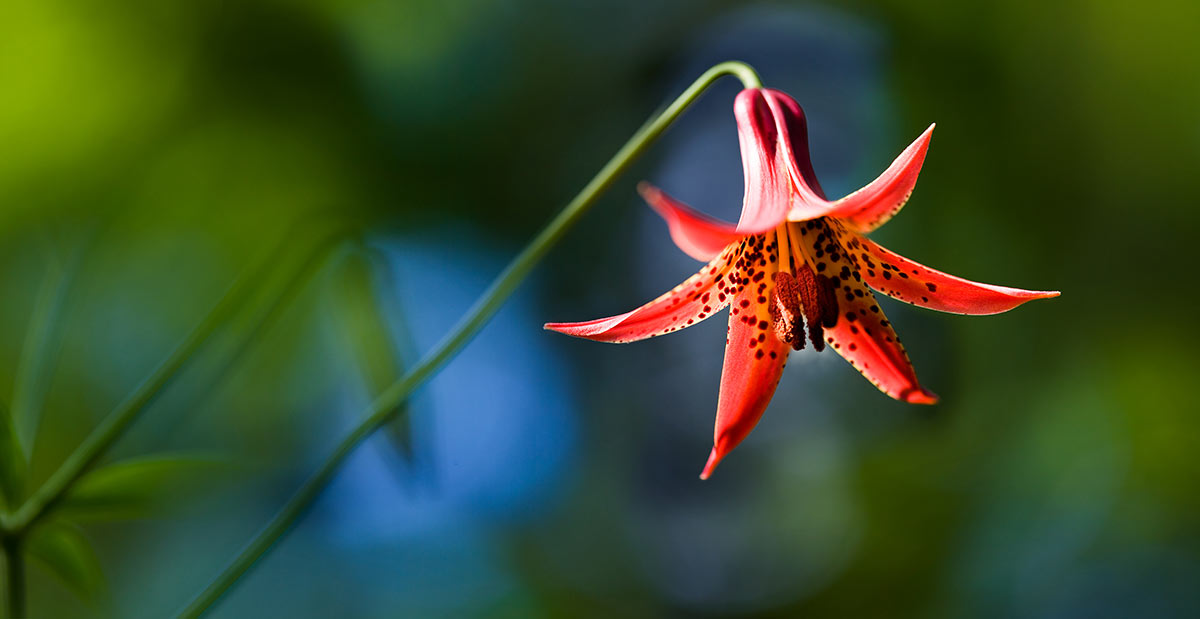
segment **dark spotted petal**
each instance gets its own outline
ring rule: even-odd
[[[928,129],[903,151],[881,175],[869,184],[835,202],[830,217],[834,217],[853,230],[864,233],[872,231],[885,223],[901,209],[913,191],[927,151],[934,125],[930,124]]]
[[[774,291],[773,276],[776,266],[762,236],[748,238],[745,258],[734,275],[740,287],[733,299],[730,312],[728,334],[714,432],[714,446],[700,478],[707,479],[721,460],[745,438],[759,421],[774,393],[783,370],[790,347],[776,337],[773,330],[770,301]]]
[[[819,276],[825,276],[825,283],[833,294],[829,302],[837,302],[837,322],[824,328],[824,336],[827,343],[880,390],[894,398],[912,403],[931,404],[937,401],[937,396],[920,386],[911,363],[895,332],[857,271],[856,256],[846,251],[827,219],[793,224],[793,239]]]
[[[830,346],[881,391],[896,399],[917,404],[932,404],[937,402],[937,396],[920,385],[912,365],[903,347],[872,294],[868,290],[862,298],[856,294],[864,290],[866,286],[848,284],[853,291],[839,299],[839,306],[843,313],[838,323],[834,327],[825,329],[825,337]]]
[[[857,260],[862,277],[869,286],[889,296],[914,305],[944,312],[971,315],[990,315],[1008,311],[1028,301],[1059,296],[1059,291],[1032,291],[969,281],[922,265],[894,253],[863,237],[847,231],[843,240]]]
[[[678,330],[704,320],[727,305],[732,294],[729,272],[740,256],[742,245],[733,245],[693,276],[669,292],[635,310],[613,317],[577,323],[546,323],[543,328],[574,336],[604,342],[623,343],[641,340]]]

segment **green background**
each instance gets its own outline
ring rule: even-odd
[[[221,616],[632,616],[703,615],[950,617],[1184,617],[1200,615],[1200,484],[1194,244],[1200,188],[1200,4],[1193,1],[929,2],[786,3],[343,0],[188,2],[6,2],[0,36],[0,402],[27,389],[29,332],[47,307],[55,307],[30,478],[36,486],[201,318],[245,265],[283,239],[295,264],[315,234],[344,223],[365,230],[364,242],[341,250],[244,351],[227,335],[196,360],[104,461],[181,452],[219,465],[164,486],[153,509],[82,524],[102,572],[76,597],[46,570],[32,569],[30,609],[37,616],[163,616],[194,594],[312,470],[377,389],[450,326],[472,297],[649,115],[710,64],[735,57],[757,66],[765,83],[792,93],[809,112],[816,169],[830,193],[846,193],[867,182],[931,121],[939,124],[918,186],[905,211],[873,237],[902,254],[969,279],[1064,293],[994,318],[948,316],[884,302],[925,384],[943,397],[933,409],[891,403],[831,353],[795,355],[763,423],[707,483],[695,480],[710,446],[724,319],[647,343],[608,347],[540,331],[541,323],[622,313],[682,280],[694,270],[632,190],[643,177],[714,215],[736,217],[741,193],[730,82],[713,89],[569,234],[502,315],[414,408],[412,428],[394,427],[353,465],[303,523],[218,609]]]

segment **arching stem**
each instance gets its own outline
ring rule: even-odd
[[[218,576],[180,613],[180,617],[198,617],[208,610],[266,553],[287,533],[312,504],[348,457],[362,441],[397,415],[402,402],[465,346],[498,310],[539,261],[615,181],[681,114],[700,94],[721,77],[728,75],[736,76],[746,88],[759,88],[763,85],[752,67],[742,62],[730,61],[715,65],[703,74],[664,110],[647,121],[624,145],[596,175],[512,261],[453,328],[409,373],[389,386],[365,412],[363,421],[344,438],[313,475],[297,491],[277,514]]]

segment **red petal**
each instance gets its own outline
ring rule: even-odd
[[[577,323],[546,323],[543,328],[570,335],[603,342],[626,343],[649,338],[687,327],[709,317],[727,305],[732,292],[726,294],[727,274],[741,253],[741,246],[735,244],[687,280],[669,292],[635,310],[613,317]]]
[[[912,403],[931,404],[937,401],[937,396],[920,386],[912,366],[897,336],[870,291],[856,271],[856,256],[845,251],[827,220],[815,220],[791,225],[791,237],[816,272],[826,277],[834,289],[838,307],[838,320],[834,326],[825,328],[826,341],[839,354],[882,391],[894,398]]]
[[[730,313],[729,326],[714,434],[714,448],[701,475],[706,480],[720,461],[748,435],[758,422],[772,397],[791,348],[777,339],[772,331],[769,301],[774,287],[772,275],[778,268],[765,260],[764,238],[760,235],[749,239],[742,270],[734,275],[743,282],[749,280],[734,298]]]
[[[737,123],[745,180],[745,194],[743,207],[737,230],[745,234],[760,234],[775,228],[787,218],[791,199],[791,190],[785,155],[779,132],[764,90],[758,89],[742,90],[735,100],[735,116]]]
[[[1060,296],[1058,291],[1033,291],[973,282],[929,268],[894,253],[865,238],[847,231],[842,241],[860,258],[859,267],[863,278],[869,286],[891,297],[918,306],[950,313],[974,315],[985,315],[1005,312],[1031,300]]]
[[[811,162],[807,134],[807,123],[805,115],[799,104],[787,94],[776,90],[766,90],[765,95],[778,131],[790,177],[798,198],[791,206],[788,218],[795,221],[810,219],[826,215],[833,207],[827,200],[817,178]]]
[[[862,188],[835,202],[830,216],[838,218],[850,228],[865,233],[875,229],[885,223],[901,209],[911,195],[926,155],[934,125],[929,128],[898,156],[888,168],[876,179]]]
[[[738,241],[746,235],[737,232],[734,226],[703,214],[674,199],[655,187],[647,183],[640,183],[638,187],[639,192],[650,206],[666,221],[672,238],[679,248],[692,257],[705,262],[709,261],[718,255],[728,246]]]
[[[684,252],[700,260],[710,260],[728,245],[748,235],[761,234],[774,229],[787,218],[792,199],[785,145],[778,140],[781,134],[764,89],[746,89],[735,98],[735,117],[737,121],[745,184],[742,213],[736,228],[707,216],[668,196],[656,188],[644,184],[638,187],[646,201],[667,221],[673,240]]]

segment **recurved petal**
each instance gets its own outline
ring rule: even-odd
[[[928,129],[903,151],[881,175],[869,184],[835,202],[830,216],[838,218],[850,228],[863,233],[869,232],[884,224],[901,209],[911,195],[924,161],[935,124],[931,124]]]
[[[865,297],[838,304],[843,313],[835,327],[824,330],[830,346],[874,385],[889,396],[902,401],[918,404],[932,404],[937,402],[938,397],[920,385],[911,362],[897,336],[871,293],[867,291]],[[839,301],[846,300],[845,295]]]
[[[735,116],[737,123],[744,172],[745,192],[742,213],[736,229],[744,234],[760,234],[775,228],[787,218],[791,199],[791,189],[786,160],[777,125],[764,90],[760,89],[746,89],[735,98]]]
[[[791,347],[776,338],[772,329],[769,300],[772,294],[775,265],[764,259],[767,251],[762,236],[747,238],[746,261],[740,274],[744,283],[734,297],[730,312],[729,325],[714,433],[714,447],[700,478],[707,479],[720,461],[746,437],[758,422],[773,396]]]
[[[690,256],[698,260],[706,262],[717,256],[727,247],[745,236],[737,231],[734,225],[716,219],[695,210],[648,183],[643,182],[638,185],[639,192],[650,206],[666,221],[671,237],[678,247]]]
[[[1059,291],[1032,291],[969,281],[925,266],[903,257],[865,238],[851,232],[844,232],[843,242],[858,259],[860,272],[866,283],[876,290],[899,300],[922,307],[950,313],[972,315],[986,315],[1006,312],[1028,301],[1059,296]]]
[[[645,339],[681,329],[706,319],[727,305],[732,292],[726,293],[730,284],[729,272],[742,253],[741,245],[733,245],[690,278],[667,293],[635,310],[612,317],[577,323],[546,323],[543,328],[573,336],[602,342],[625,343]]]
[[[825,219],[794,224],[793,228],[804,232],[792,236],[827,286],[834,292],[838,310],[836,323],[824,330],[826,342],[880,390],[894,398],[911,403],[930,404],[937,402],[937,396],[920,385],[910,361],[896,334],[870,290],[856,273],[856,255],[847,252]]]

